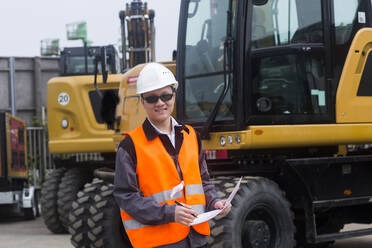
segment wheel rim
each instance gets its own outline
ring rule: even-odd
[[[273,214],[273,210],[269,206],[262,204],[256,206],[248,212],[244,220],[242,228],[241,239],[242,243],[242,247],[253,248],[269,248],[274,247],[277,239],[280,228],[277,218]]]

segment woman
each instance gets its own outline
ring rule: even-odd
[[[176,121],[171,115],[174,108],[176,91],[178,84],[170,70],[158,63],[151,63],[146,65],[140,73],[137,82],[137,93],[141,95],[141,102],[147,114],[147,118],[141,126],[129,132],[128,137],[123,140],[119,147],[116,159],[115,181],[114,196],[121,210],[121,217],[126,231],[131,242],[134,247],[206,247],[206,238],[210,232],[208,222],[190,226],[196,215],[204,212],[224,208],[225,200],[219,199],[213,184],[209,181],[209,177],[200,138],[191,126],[184,125]],[[220,214],[225,215],[231,210],[230,203]]]

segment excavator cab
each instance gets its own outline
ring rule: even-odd
[[[218,0],[190,0],[182,1],[177,64],[177,77],[181,84],[177,105],[177,113],[180,120],[192,124],[200,130],[245,130],[248,125],[288,124],[335,123],[335,103],[336,91],[346,56],[354,36],[359,29],[369,26],[370,1],[351,1],[335,0],[331,1],[281,0],[254,1]]]

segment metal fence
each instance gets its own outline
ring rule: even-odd
[[[85,153],[69,154],[53,155],[49,152],[48,147],[48,132],[46,128],[40,127],[27,127],[28,153],[29,175],[30,180],[32,184],[40,186],[49,172],[53,170],[56,166],[54,162],[54,158],[57,157],[61,159],[72,159],[77,162],[90,161],[103,161],[104,159],[100,153]]]
[[[56,168],[53,162],[52,155],[49,153],[48,146],[47,130],[42,127],[27,127],[28,153],[28,159],[30,180],[31,180],[33,185],[41,185],[41,184],[45,178],[47,171]]]

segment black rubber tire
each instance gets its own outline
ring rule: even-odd
[[[233,199],[231,212],[224,218],[218,217],[210,221],[211,230],[211,234],[208,240],[209,247],[216,248],[235,248],[250,247],[248,233],[248,227],[252,227],[252,222],[258,222],[267,224],[264,229],[259,229],[270,233],[269,244],[264,244],[258,247],[277,248],[275,247],[286,248],[291,248],[295,247],[296,243],[294,236],[296,229],[293,222],[294,216],[290,208],[290,204],[286,199],[283,191],[281,191],[277,184],[272,181],[265,178],[255,177],[245,177],[235,198]],[[212,181],[216,186],[216,188],[222,198],[227,198],[239,179],[240,178],[220,177]]]
[[[67,170],[61,180],[59,187],[58,196],[58,202],[57,200],[59,218],[63,226],[68,230],[69,224],[70,224],[69,219],[69,215],[73,201],[77,198],[77,193],[82,190],[85,184],[91,181],[93,176],[91,170],[83,168],[75,168]]]
[[[41,203],[42,215],[45,224],[48,229],[52,232],[56,234],[66,233],[67,231],[65,227],[62,224],[59,218],[57,201],[58,197],[57,195],[59,188],[60,183],[63,176],[66,170],[65,168],[58,168],[60,169],[53,170],[47,177],[45,181],[42,186],[41,197]]]
[[[120,211],[115,201],[112,193],[113,191],[113,184],[106,184],[101,186],[100,190],[97,193],[94,198],[94,204],[89,208],[90,216],[88,219],[88,223],[89,229],[88,236],[91,242],[91,248],[130,248],[132,247],[124,229],[121,219],[120,215]]]
[[[89,209],[93,204],[95,195],[99,192],[100,188],[106,183],[102,180],[95,177],[92,182],[85,184],[84,189],[77,194],[77,198],[72,204],[72,208],[69,215],[70,226],[69,226],[68,230],[71,235],[71,243],[74,247],[81,248],[90,248],[92,243],[88,236],[89,227],[87,222],[89,215],[90,217]]]

